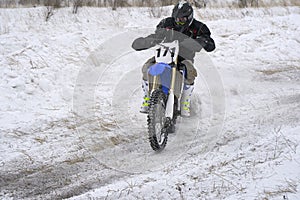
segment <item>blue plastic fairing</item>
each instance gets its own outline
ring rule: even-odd
[[[171,66],[165,63],[157,63],[153,65],[149,68],[149,74],[153,75],[151,76],[156,76],[161,74],[165,71],[166,67],[167,69],[171,69]]]
[[[157,63],[153,65],[149,68],[149,69],[148,73],[153,76],[160,76],[161,83],[162,85],[162,89],[165,94],[168,94],[170,86],[171,74],[171,66],[165,63]]]

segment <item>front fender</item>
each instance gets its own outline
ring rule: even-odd
[[[166,71],[164,70],[169,71],[171,71],[171,66],[165,63],[157,63],[151,66],[150,67],[148,73],[153,76],[155,76],[163,74]]]
[[[170,87],[171,75],[171,66],[165,63],[157,63],[149,67],[148,73],[152,76],[160,76],[160,79],[163,91],[167,95]]]

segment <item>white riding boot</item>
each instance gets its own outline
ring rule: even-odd
[[[190,112],[191,96],[194,89],[194,85],[185,85],[183,91],[183,93],[181,99],[181,116],[185,117],[189,117],[190,116]]]
[[[150,102],[150,98],[148,88],[149,88],[148,81],[144,81],[143,79],[142,85],[143,93],[144,93],[143,100],[140,111],[142,113],[148,113]]]

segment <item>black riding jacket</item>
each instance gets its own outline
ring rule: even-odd
[[[175,40],[179,41],[180,48],[179,55],[179,62],[185,59],[194,61],[193,60],[196,52],[198,52],[203,48],[208,52],[212,52],[215,48],[215,44],[214,40],[209,36],[211,35],[210,31],[207,26],[203,23],[194,19],[191,24],[187,27],[179,27],[175,22],[174,18],[169,17],[162,20],[157,26],[154,34],[150,34],[150,35],[144,38],[137,38],[133,43],[131,47],[138,51],[150,48],[163,41],[166,42],[171,42]]]

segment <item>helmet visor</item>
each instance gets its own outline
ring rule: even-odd
[[[181,18],[178,17],[174,19],[176,20],[175,21],[177,25],[183,25],[187,22],[188,18],[186,17],[179,17]]]

